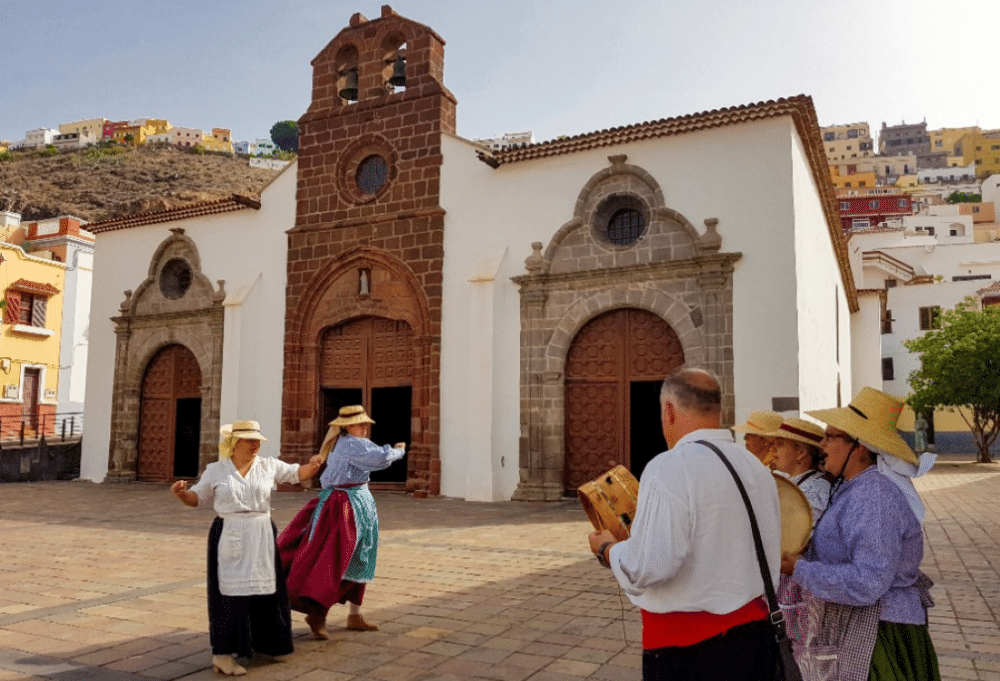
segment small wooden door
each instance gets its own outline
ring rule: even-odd
[[[40,379],[41,373],[40,369],[33,369],[29,368],[24,370],[22,397],[22,417],[27,431],[37,434],[39,427],[39,413]]]
[[[340,406],[361,403],[376,422],[372,428],[371,439],[378,444],[411,443],[411,429],[413,367],[412,330],[407,322],[384,318],[366,317],[341,324],[326,331],[322,341],[321,378],[323,421],[322,432],[317,434],[317,447],[326,431],[326,424],[335,418]],[[407,456],[384,471],[371,474],[372,482],[405,483],[407,475]]]
[[[565,375],[565,470],[564,485],[567,493],[575,496],[577,487],[620,463],[638,477],[649,459],[666,449],[659,416],[658,395],[660,384],[670,371],[683,363],[683,350],[677,335],[665,321],[650,312],[636,309],[620,309],[600,315],[586,324],[574,339],[567,356]]]
[[[147,365],[141,389],[138,446],[137,477],[143,481],[167,481],[177,477],[198,477],[199,469],[201,390],[201,372],[196,358],[188,348],[180,345],[170,345],[159,351]]]

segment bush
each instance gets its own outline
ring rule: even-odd
[[[4,151],[0,153],[0,162],[13,161],[13,155],[8,151]]]

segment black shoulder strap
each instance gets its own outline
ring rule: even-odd
[[[727,458],[719,448],[704,440],[696,441],[712,450],[718,456],[729,471],[735,481],[745,505],[749,516],[759,567],[769,607],[771,621],[779,631],[779,635],[783,635],[785,627],[782,613],[779,607],[768,567],[760,533],[755,514],[749,498],[741,479]]]

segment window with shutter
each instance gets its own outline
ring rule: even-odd
[[[14,324],[19,323],[20,312],[21,292],[14,290],[8,290],[6,293],[6,304],[4,312],[4,319],[5,323]]]

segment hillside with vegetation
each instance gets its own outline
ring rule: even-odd
[[[191,203],[226,198],[234,193],[255,196],[278,174],[275,170],[250,167],[247,158],[225,154],[195,153],[170,147],[156,148],[143,146],[134,148],[114,147],[88,149],[61,154],[53,149],[30,153],[7,153],[0,156],[0,209],[20,213],[23,221],[41,220],[67,214],[92,222],[153,211],[163,210]]]

